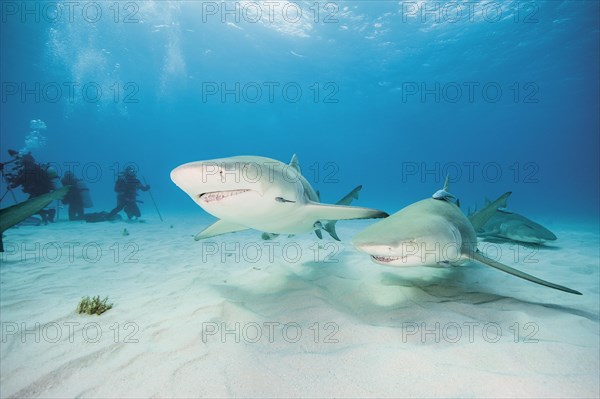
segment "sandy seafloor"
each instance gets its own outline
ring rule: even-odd
[[[165,216],[165,223],[150,215],[145,223],[98,223],[60,222],[44,227],[22,227],[5,232],[6,250],[0,268],[0,317],[2,325],[0,396],[5,397],[317,397],[600,397],[599,368],[599,240],[598,225],[554,224],[550,226],[560,240],[540,250],[497,243],[503,262],[540,277],[582,291],[584,296],[575,296],[533,284],[477,264],[448,269],[396,269],[376,265],[350,245],[350,237],[372,221],[338,222],[338,232],[344,241],[319,240],[311,233],[266,244],[254,230],[196,243],[191,237],[210,221],[207,216]],[[79,316],[74,310],[82,295],[108,295],[115,306],[102,316]]]

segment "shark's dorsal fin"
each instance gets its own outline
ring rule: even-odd
[[[476,232],[482,231],[483,227],[487,222],[494,214],[498,208],[506,206],[506,201],[512,192],[506,192],[494,201],[488,204],[480,210],[468,216],[468,217]]]
[[[298,158],[296,154],[293,154],[292,158],[289,164],[290,167],[294,168],[297,172],[301,172]]]
[[[449,192],[449,176],[447,175],[445,179],[444,185],[443,188],[444,191]]]
[[[358,185],[360,186],[355,187],[352,191],[345,196],[343,198],[336,202],[337,205],[350,205],[353,200],[359,198],[359,193],[362,189],[362,185]]]
[[[318,190],[314,193],[316,193],[317,199],[320,203],[321,200],[320,199],[320,192]]]

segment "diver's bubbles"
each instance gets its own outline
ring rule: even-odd
[[[47,127],[45,123],[45,122],[40,119],[36,120],[35,119],[30,121],[30,129],[35,130],[45,130]]]
[[[33,150],[46,146],[46,137],[41,131],[48,129],[45,122],[40,119],[34,119],[29,122],[30,132],[25,136],[24,143],[24,147],[19,150],[20,154],[25,154]]]

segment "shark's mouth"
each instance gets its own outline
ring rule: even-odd
[[[371,256],[375,261],[383,263],[388,263],[403,259],[407,258],[406,257],[400,256],[396,257],[390,256],[379,256],[373,255]]]
[[[213,192],[209,192],[200,194],[199,197],[201,199],[205,202],[209,202],[220,201],[226,198],[239,195],[244,193],[250,191],[249,189],[241,189],[239,190],[219,191]]]

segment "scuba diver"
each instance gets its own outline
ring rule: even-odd
[[[92,206],[88,188],[82,180],[75,177],[74,173],[70,171],[66,171],[61,181],[63,186],[71,186],[71,188],[67,195],[63,198],[62,203],[69,205],[68,211],[69,219],[71,221],[84,219],[84,208],[89,208]]]
[[[55,180],[57,179],[57,173],[53,168],[46,164],[42,165],[37,163],[30,152],[23,155],[13,150],[9,150],[9,155],[15,157],[14,162],[15,165],[13,169],[16,173],[12,173],[7,177],[8,187],[11,189],[21,186],[24,193],[29,194],[29,199],[35,198],[56,190]],[[42,218],[42,223],[54,222],[56,209],[41,209],[38,213]]]
[[[141,213],[137,205],[137,190],[148,191],[151,187],[148,185],[143,185],[137,177],[135,170],[132,166],[128,166],[119,176],[115,184],[115,188],[114,189],[117,194],[117,205],[108,215],[109,219],[113,218],[117,213],[124,209],[130,221],[133,217],[139,218]]]

